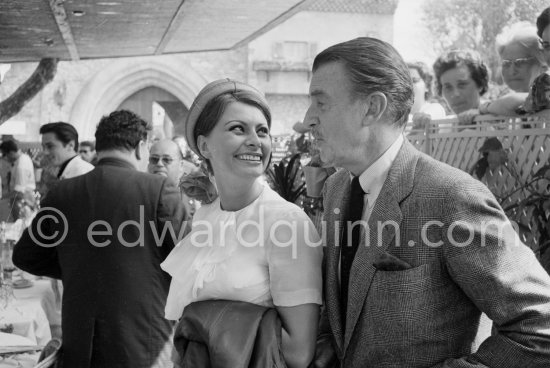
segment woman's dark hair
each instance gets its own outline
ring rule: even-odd
[[[148,133],[151,129],[148,123],[137,115],[130,111],[124,110],[119,110],[111,113],[110,115],[102,117],[99,123],[95,134],[96,142],[96,151],[113,150],[124,150],[129,151],[136,148],[140,141],[147,141]]]
[[[238,90],[240,91],[224,93],[208,101],[201,113],[197,119],[193,134],[195,142],[198,142],[199,135],[208,136],[214,128],[229,105],[234,102],[239,102],[259,109],[266,119],[268,125],[271,129],[271,113],[269,107],[253,93],[245,90]],[[212,172],[212,168],[209,161],[206,159],[207,168]]]
[[[432,88],[433,76],[429,67],[423,62],[417,61],[415,62],[407,62],[407,66],[411,69],[415,69],[418,73],[420,77],[424,82],[426,87],[426,94],[425,99],[427,100],[432,97]]]
[[[548,106],[548,100],[546,96],[546,92],[550,87],[550,75],[546,73],[542,73],[533,81],[530,92],[532,97],[532,100],[534,111],[540,111],[544,109]]]
[[[436,85],[437,93],[441,96],[442,92],[441,75],[447,71],[453,69],[463,66],[467,67],[472,78],[480,90],[480,96],[486,93],[488,89],[489,79],[489,71],[486,65],[483,61],[478,53],[472,50],[452,50],[441,55],[436,61],[433,66],[436,79]]]
[[[542,35],[545,29],[549,26],[550,22],[550,7],[549,7],[545,9],[544,9],[538,17],[536,21],[537,31],[537,35],[542,38]]]

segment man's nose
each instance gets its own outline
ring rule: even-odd
[[[316,114],[313,107],[310,105],[308,109],[304,118],[304,124],[309,127],[312,128],[318,123],[318,118],[317,120]]]

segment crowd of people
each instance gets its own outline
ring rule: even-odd
[[[500,58],[499,72],[505,87],[504,91],[491,98],[483,97],[490,89],[490,70],[477,50],[450,50],[439,56],[432,67],[435,78],[435,88],[440,101],[426,100],[422,95],[429,96],[431,74],[427,66],[420,63],[409,63],[412,75],[419,74],[425,82],[428,93],[421,91],[415,93],[415,106],[427,106],[426,110],[412,110],[411,121],[414,129],[423,129],[431,120],[442,118],[441,110],[435,104],[442,102],[447,106],[449,115],[456,115],[462,125],[472,124],[476,116],[483,114],[514,116],[539,112],[541,108],[533,109],[529,102],[528,97],[537,76],[546,74],[550,61],[548,38],[550,34],[548,30],[548,10],[544,10],[538,18],[536,26],[526,21],[516,23],[504,28],[495,40],[495,47]],[[548,99],[546,107],[550,107],[550,99]],[[423,101],[420,105],[416,101]]]
[[[494,196],[484,185],[466,173],[435,160],[415,149],[403,135],[408,121],[435,117],[444,109],[430,100],[430,74],[424,65],[407,63],[391,45],[375,38],[363,37],[330,46],[314,58],[309,92],[311,99],[303,123],[314,137],[323,165],[337,168],[324,184],[323,222],[316,227],[300,207],[284,200],[265,183],[264,174],[271,161],[271,111],[263,94],[251,85],[231,79],[220,79],[205,85],[192,104],[185,122],[185,143],[199,157],[216,192],[215,199],[196,207],[178,186],[183,175],[198,169],[187,161],[175,140],[152,140],[150,124],[126,109],[115,111],[99,120],[94,144],[79,144],[76,130],[68,123],[45,124],[41,129],[43,148],[57,174],[34,219],[14,248],[13,263],[26,272],[52,278],[59,294],[63,344],[61,361],[65,367],[452,367],[548,367],[550,363],[550,278],[529,247],[522,243]],[[525,98],[532,82],[545,69],[550,53],[550,7],[537,20],[539,41],[529,43],[531,27],[511,26],[510,35],[499,37],[503,76],[513,95],[492,101],[482,101],[489,83],[488,69],[475,51],[453,50],[439,57],[434,66],[436,88],[454,114],[490,112]],[[0,144],[2,155],[21,170],[19,185],[28,182],[28,161],[13,141]]]

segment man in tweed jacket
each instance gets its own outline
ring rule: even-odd
[[[325,306],[324,323],[340,365],[345,368],[366,367],[550,367],[550,279],[528,247],[521,243],[498,203],[485,186],[465,173],[422,154],[403,138],[403,130],[413,99],[413,85],[407,67],[395,49],[385,42],[371,38],[359,38],[327,48],[315,58],[310,89],[311,103],[306,116],[325,163],[344,168],[328,179],[325,189]],[[351,262],[340,257],[349,255],[348,230],[344,231],[351,207],[362,200],[350,201],[350,184],[355,176],[362,190],[358,197],[363,199],[361,230]],[[318,345],[316,366],[320,367],[329,354],[328,346]],[[485,315],[492,320],[496,332],[491,336]]]

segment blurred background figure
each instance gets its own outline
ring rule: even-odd
[[[44,159],[48,166],[52,167],[57,169],[57,180],[49,183],[51,187],[57,181],[71,178],[85,174],[94,169],[94,166],[88,162],[84,161],[78,153],[79,144],[78,133],[73,125],[63,122],[56,122],[42,125],[39,132],[42,136],[42,145],[45,155]],[[56,311],[55,320],[52,324],[56,326],[61,326],[61,315],[63,292],[63,285],[60,280],[52,279],[51,284],[55,296],[56,306]],[[46,192],[50,189],[46,187]],[[60,334],[60,331],[55,332]]]
[[[459,114],[479,107],[481,97],[488,89],[489,75],[488,68],[477,52],[470,50],[452,50],[441,55],[435,62],[433,67],[436,79],[436,83],[437,93],[442,96],[454,114]]]
[[[432,102],[432,86],[433,76],[428,66],[422,62],[410,62],[406,64],[409,68],[414,88],[414,103],[411,109],[409,120],[413,122],[413,128],[423,128],[426,122],[428,122],[432,119],[437,119],[444,118],[446,114],[444,107],[436,101]]]
[[[11,164],[9,187],[9,193],[11,197],[27,192],[36,190],[36,186],[34,172],[34,168],[31,157],[20,150],[17,143],[12,140],[1,142],[0,146],[0,150],[2,154],[2,158]]]
[[[550,61],[550,7],[542,11],[536,21],[536,34],[539,38],[533,37],[533,30],[527,25],[523,26],[524,23],[515,24],[497,36],[497,49],[502,60],[502,74],[504,81],[514,92],[510,93],[495,100],[486,102],[479,106],[479,113],[509,116],[515,116],[533,112],[525,108],[528,103],[529,88],[537,76],[546,71]],[[535,114],[546,119],[550,118],[549,110],[543,110]],[[535,38],[539,42],[536,46],[532,43]],[[523,72],[523,79],[517,76]],[[513,68],[519,71],[504,70]],[[529,78],[529,87],[525,87]]]
[[[183,174],[183,156],[177,144],[169,139],[162,139],[154,143],[151,148],[148,166],[148,172],[154,174],[160,175],[172,179],[174,183],[179,183],[179,180]]]
[[[25,218],[35,206],[35,200],[34,193],[36,186],[33,161],[30,156],[22,152],[15,140],[8,140],[0,143],[0,151],[4,160],[11,166],[8,177],[8,195],[6,199],[0,207],[0,214],[2,218],[8,221],[15,221],[20,218]]]
[[[78,138],[78,133],[73,125],[63,122],[47,123],[41,127],[39,132],[42,136],[42,147],[51,165],[59,168],[58,175],[58,179],[66,179],[81,175],[93,170],[94,166],[81,158],[77,153],[79,145]]]
[[[543,10],[537,19],[536,23],[537,29],[537,34],[540,38],[540,42],[542,47],[544,56],[547,64],[550,64],[550,7]]]
[[[179,185],[182,176],[190,173],[197,169],[194,165],[185,159],[179,145],[174,141],[167,139],[163,139],[155,142],[150,149],[149,163],[147,169],[149,173],[159,175],[170,178],[175,183]],[[182,190],[181,192],[182,201],[186,211],[186,213],[193,214],[195,209],[195,204]]]
[[[519,22],[505,28],[496,38],[496,48],[501,60],[501,71],[504,83],[513,91],[518,92],[528,92],[533,80],[547,69],[547,65],[543,53],[541,44],[537,35],[537,29],[528,22]]]
[[[95,143],[90,141],[82,141],[80,144],[79,153],[81,158],[85,161],[95,166],[96,166],[97,162],[97,156],[95,148]]]
[[[448,106],[457,117],[460,125],[469,125],[473,123],[474,117],[480,114],[479,108],[482,101],[482,96],[488,91],[489,83],[489,69],[476,51],[470,50],[451,50],[438,57],[433,67],[436,79],[436,87],[438,95],[443,97]]]

